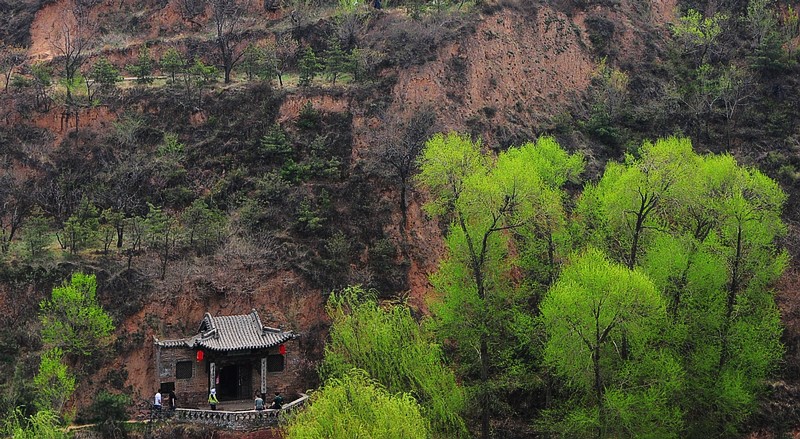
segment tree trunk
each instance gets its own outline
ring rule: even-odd
[[[490,424],[489,409],[490,403],[489,396],[489,392],[484,389],[481,398],[482,411],[481,416],[481,433],[482,439],[488,439],[490,434]],[[489,362],[488,351],[487,334],[481,334],[480,346],[481,366],[481,380],[485,385],[488,381],[489,377]]]

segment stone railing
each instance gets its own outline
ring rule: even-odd
[[[299,398],[284,405],[282,409],[266,409],[262,411],[249,410],[245,411],[231,411],[177,408],[172,419],[175,422],[180,422],[197,423],[234,430],[246,430],[269,426],[277,425],[278,421],[282,414],[289,410],[295,409],[304,405],[308,399],[308,395],[302,394]]]

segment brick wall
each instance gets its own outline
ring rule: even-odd
[[[250,362],[253,368],[251,375],[252,379],[251,386],[253,393],[260,391],[261,387],[261,358],[267,355],[279,355],[278,347],[254,353],[250,356],[242,356],[230,357],[220,353],[206,353],[206,357],[201,361],[196,361],[196,351],[185,347],[178,347],[172,348],[156,346],[155,353],[157,381],[149,392],[153,392],[164,383],[174,383],[178,406],[187,408],[207,407],[207,402],[209,387],[209,360],[216,361],[218,371],[220,365],[226,362],[233,363]],[[280,372],[267,372],[266,381],[267,397],[265,401],[269,404],[272,399],[271,394],[277,390],[284,394],[284,398],[291,397],[304,391],[298,377],[298,370],[300,362],[297,341],[293,340],[285,343],[286,351],[284,358],[284,370]],[[176,363],[186,360],[192,364],[192,373],[191,378],[183,379],[176,378]],[[243,399],[250,399],[246,394]],[[211,360],[216,356],[216,360]]]

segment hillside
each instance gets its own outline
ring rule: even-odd
[[[598,181],[606,162],[637,151],[643,140],[681,134],[690,137],[697,152],[730,152],[744,165],[757,167],[779,182],[789,196],[784,216],[789,231],[783,241],[793,260],[774,289],[783,318],[786,353],[768,394],[750,423],[751,431],[790,429],[800,425],[800,298],[798,292],[800,161],[800,37],[789,21],[776,19],[771,30],[782,38],[765,49],[748,20],[744,2],[657,1],[644,4],[630,0],[566,1],[489,0],[415,9],[416,2],[385,1],[381,11],[362,5],[343,13],[334,2],[252,2],[228,22],[230,49],[236,58],[250,44],[264,48],[277,67],[266,80],[247,76],[246,56],[236,61],[226,84],[211,7],[189,0],[0,0],[0,40],[5,54],[18,46],[25,58],[2,66],[11,78],[0,98],[1,193],[3,262],[0,268],[0,361],[11,371],[0,379],[0,410],[34,399],[31,377],[36,374],[41,352],[39,302],[74,271],[95,273],[99,283],[98,298],[117,324],[112,349],[81,364],[80,394],[93,395],[104,388],[131,393],[137,401],[150,397],[156,377],[152,340],[192,335],[204,315],[245,314],[256,308],[266,326],[282,326],[300,333],[301,364],[292,384],[297,390],[313,388],[329,325],[324,305],[329,292],[355,283],[376,289],[388,302],[406,299],[416,314],[425,316],[435,292],[428,279],[445,253],[446,224],[429,217],[421,208],[428,196],[402,173],[415,173],[413,161],[398,162],[436,132],[459,131],[481,140],[483,149],[496,152],[550,134],[569,152],[582,152],[588,160],[583,181]],[[357,70],[343,72],[335,82],[322,73],[302,86],[305,48],[324,58],[335,38],[347,53],[359,53]],[[734,16],[712,42],[680,39],[672,29],[689,8]],[[154,206],[173,218],[183,231],[159,244],[144,233],[134,242],[136,221],[146,222]],[[84,80],[104,57],[126,78],[106,88]],[[526,437],[528,418],[518,413],[496,421],[498,430]],[[175,80],[158,64],[172,48],[187,61]],[[68,223],[89,227],[91,217],[97,222],[91,243],[68,237]],[[79,62],[73,84],[63,80],[71,49]],[[214,79],[189,71],[194,62],[218,68]],[[796,3],[769,3],[779,17],[789,17]],[[536,410],[537,403],[516,394],[509,403]],[[193,222],[187,213],[194,207],[213,220]],[[64,29],[87,31],[67,45]],[[148,74],[136,71],[144,56],[153,64]],[[46,236],[35,252],[30,241],[37,233]],[[81,412],[86,403],[75,397],[67,404]],[[698,78],[701,65],[714,66]],[[575,195],[582,185],[574,184],[567,189]],[[76,2],[84,15],[75,19]]]

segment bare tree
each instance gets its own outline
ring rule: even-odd
[[[224,83],[230,83],[230,75],[232,70],[236,63],[240,60],[244,53],[243,49],[238,47],[241,40],[241,28],[242,20],[248,8],[250,0],[209,0],[212,10],[212,18],[216,31],[216,43],[222,63],[224,74]]]
[[[432,133],[436,119],[436,114],[432,107],[423,107],[414,112],[408,120],[400,120],[398,116],[387,117],[382,128],[376,135],[374,140],[377,144],[374,150],[374,164],[378,171],[390,172],[396,180],[400,190],[399,203],[402,216],[400,227],[403,236],[405,236],[407,217],[407,196],[410,180],[417,168],[417,157],[424,146],[425,142]]]
[[[30,189],[26,184],[24,179],[15,174],[12,169],[4,169],[0,174],[0,249],[4,253],[8,251],[10,244],[23,222],[30,212],[33,205],[32,201],[29,195]]]
[[[25,49],[21,47],[9,46],[0,41],[0,69],[2,69],[5,79],[4,93],[8,91],[11,76],[16,68],[22,65],[27,59],[27,57]]]
[[[93,42],[93,38],[97,31],[97,25],[90,17],[90,8],[91,4],[80,0],[75,0],[66,7],[66,11],[62,18],[61,26],[50,37],[51,44],[63,69],[63,77],[67,84],[66,91],[67,105],[73,104],[71,89],[74,85],[75,78],[86,59],[86,55]]]
[[[276,75],[277,74],[280,86],[283,87],[282,76],[289,66],[296,61],[299,45],[296,40],[293,39],[289,33],[285,33],[279,36],[277,34],[275,38]]]

